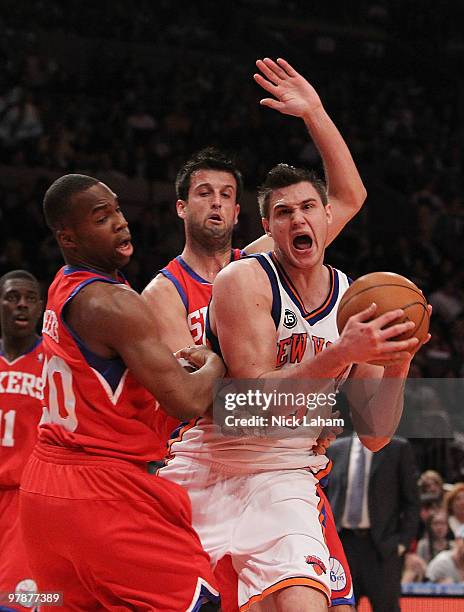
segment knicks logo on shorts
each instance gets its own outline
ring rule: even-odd
[[[344,568],[342,564],[339,560],[334,557],[330,557],[329,565],[330,567],[330,583],[332,592],[336,592],[341,591],[346,587],[347,581],[346,574]]]
[[[321,559],[317,557],[312,555],[309,555],[305,557],[305,562],[310,565],[312,565],[315,572],[319,576],[326,573],[327,569],[325,565]]]

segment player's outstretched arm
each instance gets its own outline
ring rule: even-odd
[[[269,58],[256,61],[257,68],[262,72],[254,75],[255,81],[273,97],[261,99],[261,104],[285,114],[302,118],[323,160],[326,177],[329,201],[332,205],[333,221],[329,227],[328,244],[337,236],[346,224],[361,208],[366,198],[367,193],[345,141],[325,110],[319,96],[310,83],[283,59],[273,60]]]
[[[94,283],[81,290],[70,304],[67,321],[90,349],[100,356],[110,358],[119,356],[141,384],[145,386],[157,399],[165,411],[172,416],[184,420],[203,414],[212,402],[214,381],[224,375],[224,366],[220,358],[211,351],[204,349],[203,365],[197,372],[189,374],[179,364],[168,347],[160,342],[155,331],[155,324],[151,312],[142,298],[134,291],[125,286],[100,283]]]
[[[178,293],[172,282],[161,274],[158,274],[147,286],[142,293],[142,298],[146,303],[152,314],[155,324],[155,330],[160,341],[167,345],[173,353],[193,343],[193,340],[187,323],[186,310]]]

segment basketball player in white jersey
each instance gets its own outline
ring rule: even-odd
[[[191,344],[193,339],[197,344],[203,342],[205,329],[204,315],[211,297],[212,284],[219,271],[234,258],[231,244],[233,228],[238,214],[242,181],[240,174],[232,162],[217,152],[209,149],[196,154],[180,170],[176,179],[177,209],[185,224],[186,244],[181,256],[172,261],[146,288],[143,295],[153,312],[163,341],[174,351]],[[304,77],[295,71],[281,73],[281,78],[277,78],[277,71],[282,71],[278,63],[268,58],[255,62],[260,73],[253,77],[261,87],[273,82],[275,100],[262,102],[280,113],[302,119],[323,160],[333,217],[327,236],[327,244],[331,242],[362,205],[366,196],[366,191],[346,143],[324,108],[316,91]],[[344,588],[333,592],[333,602],[342,610],[352,609],[347,604],[351,601],[352,591],[348,568],[336,530],[328,528],[328,542],[332,558],[344,560]],[[220,580],[223,609],[228,612],[236,612],[236,589],[233,582],[225,584]],[[322,453],[335,436],[334,431],[323,431],[312,451]],[[267,237],[267,241],[261,238],[244,250],[249,253],[273,249],[272,238]],[[225,575],[230,579],[230,575],[221,564],[216,569],[218,577]],[[169,436],[176,424],[166,428]],[[284,60],[277,60],[284,66],[289,66]]]
[[[264,229],[274,238],[275,248],[272,254],[255,256],[232,263],[219,273],[214,285],[209,317],[211,340],[221,351],[231,377],[239,379],[310,379],[314,381],[341,378],[354,362],[350,376],[379,380],[375,390],[365,397],[358,391],[352,409],[354,426],[359,427],[364,445],[375,451],[385,445],[396,429],[402,412],[402,389],[418,339],[396,341],[391,339],[415,327],[413,322],[398,323],[405,312],[396,310],[375,318],[375,304],[350,319],[339,339],[336,324],[338,302],[350,283],[343,273],[324,264],[324,250],[331,213],[324,186],[311,173],[281,164],[269,173],[259,197]],[[213,563],[228,553],[238,574],[240,610],[323,612],[330,604],[329,558],[323,531],[323,506],[317,483],[328,471],[328,459],[311,451],[318,431],[313,436],[238,438],[224,436],[210,419],[202,418],[190,424],[171,445],[171,459],[160,474],[188,487],[193,507],[193,523]],[[182,353],[194,359],[195,348]],[[365,363],[373,360],[384,363],[385,367]]]

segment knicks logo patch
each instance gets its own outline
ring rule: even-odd
[[[322,575],[322,574],[327,572],[327,569],[325,565],[321,559],[316,556],[310,555],[309,555],[305,557],[305,561],[307,564],[312,565],[315,572],[318,576]]]
[[[339,560],[334,557],[330,557],[329,563],[330,575],[330,583],[332,592],[337,592],[342,591],[346,587],[347,581],[346,574],[344,568],[342,564]]]
[[[284,314],[284,319],[283,323],[284,327],[290,329],[296,326],[297,322],[297,318],[294,312],[289,309],[286,308]]]

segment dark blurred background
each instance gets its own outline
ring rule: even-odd
[[[66,1],[38,0],[31,2],[3,0],[0,18],[0,204],[0,273],[23,267],[36,274],[46,288],[61,263],[61,256],[42,219],[41,205],[44,192],[53,179],[68,172],[84,172],[107,182],[119,195],[130,222],[137,253],[126,272],[133,286],[140,290],[182,248],[183,228],[175,214],[173,182],[178,169],[196,149],[215,143],[234,154],[244,174],[247,188],[235,242],[242,247],[261,233],[254,191],[271,165],[281,161],[323,169],[301,122],[257,105],[262,93],[253,81],[254,61],[261,57],[284,57],[312,82],[349,145],[368,190],[366,206],[330,248],[326,259],[354,277],[376,269],[401,272],[419,284],[434,307],[433,338],[416,359],[413,370],[416,377],[462,377],[464,373],[464,206],[463,202],[464,4],[460,1],[371,0],[316,2],[305,0],[240,0],[224,3],[157,0]],[[416,449],[422,468],[438,468],[449,482],[464,479],[463,426],[451,422],[450,439]]]

